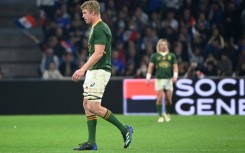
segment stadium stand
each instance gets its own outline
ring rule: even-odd
[[[101,4],[102,19],[110,26],[113,34],[113,50],[119,53],[118,57],[123,63],[125,68],[124,72],[114,72],[113,76],[129,76],[144,78],[144,73],[139,73],[140,71],[144,72],[149,60],[150,55],[155,51],[155,45],[158,38],[166,38],[170,41],[171,51],[175,53],[178,61],[180,77],[191,77],[190,72],[191,65],[197,63],[197,67],[194,70],[195,75],[201,71],[201,75],[210,76],[218,75],[222,77],[243,76],[245,72],[245,24],[244,20],[245,12],[244,1],[228,0],[224,1],[210,0],[199,0],[195,1],[183,0],[119,0],[100,0]],[[22,0],[21,2],[17,0],[0,0],[0,17],[2,21],[0,23],[0,66],[2,67],[4,78],[42,77],[38,70],[44,49],[40,52],[40,45],[47,49],[51,47],[59,58],[61,64],[64,60],[64,55],[68,52],[73,55],[73,62],[78,66],[86,61],[87,51],[87,41],[89,29],[83,21],[80,5],[84,0],[51,0],[47,1],[43,0]],[[14,20],[22,16],[29,14],[33,15],[37,20],[41,19],[43,13],[46,15],[45,22],[38,22],[38,26],[34,28],[28,29],[30,35],[43,41],[38,46],[13,24]],[[223,73],[220,68],[225,65],[229,65],[229,72]],[[215,57],[210,64],[210,56]],[[117,67],[113,66],[113,71],[117,71]],[[37,6],[36,2],[40,2]],[[229,57],[221,59],[225,56]]]
[[[35,17],[39,17],[39,12],[34,0],[20,0],[22,1],[14,0],[0,0],[0,20],[1,18],[0,25],[0,65],[2,68],[4,78],[23,78],[38,77],[37,70],[39,66],[41,57],[41,53],[35,44],[24,34],[22,30],[15,25],[15,20],[19,18],[28,14],[32,15]],[[38,37],[42,37],[42,32],[40,27],[35,27],[31,29],[30,28],[30,32],[34,34]]]

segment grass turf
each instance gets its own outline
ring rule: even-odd
[[[116,127],[100,118],[98,119],[97,128],[97,142],[99,150],[97,151],[100,153],[123,153],[127,152],[144,153],[176,153],[191,153],[208,152],[212,153],[225,152],[230,153],[245,152],[245,116],[230,116],[226,115],[216,116],[184,116],[172,115],[172,119],[170,123],[157,123],[157,116],[130,116],[116,115],[122,122],[133,126],[134,128],[133,141],[127,150],[123,148],[123,140],[121,134]],[[26,116],[0,116],[0,153],[72,153],[77,152],[72,150],[78,144],[84,142],[87,138],[87,128],[85,116],[81,115],[30,115]]]

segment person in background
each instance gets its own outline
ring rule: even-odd
[[[160,39],[157,44],[156,47],[157,52],[152,54],[148,68],[146,76],[147,84],[149,84],[154,68],[155,70],[155,90],[157,91],[157,95],[156,106],[159,117],[158,122],[160,123],[165,121],[168,122],[170,121],[170,109],[172,104],[173,84],[173,83],[177,81],[178,75],[178,66],[175,54],[174,54],[169,51],[169,47],[168,42],[166,39]],[[165,113],[162,113],[162,103],[163,93],[165,93]]]
[[[0,79],[4,78],[3,77],[3,71],[1,65],[0,67]]]
[[[115,50],[113,51],[112,52],[111,58],[112,68],[114,69],[114,73],[113,71],[112,76],[121,76],[125,71],[125,65],[121,59],[119,57],[119,51]]]
[[[56,64],[54,62],[50,62],[52,63],[49,63],[49,68],[46,70],[44,70],[42,78],[45,79],[61,79],[64,77],[62,75],[57,68]]]
[[[200,67],[196,61],[191,61],[191,62],[186,73],[185,72],[184,78],[193,79],[191,80],[196,80],[204,77],[204,76],[203,72],[202,72]]]
[[[88,42],[89,60],[83,65],[72,75],[72,80],[77,82],[80,78],[84,76],[86,71],[85,81],[83,85],[84,91],[83,96],[84,94],[83,105],[84,109],[87,120],[88,134],[88,140],[77,147],[74,148],[74,150],[98,150],[96,142],[96,134],[97,116],[98,116],[109,122],[118,128],[121,132],[123,137],[124,143],[124,148],[128,148],[132,140],[133,126],[125,125],[120,121],[117,118],[110,110],[102,106],[101,103],[104,91],[110,79],[112,69],[111,58],[111,54],[112,34],[110,29],[106,23],[102,21],[100,13],[100,4],[95,0],[85,1],[81,6],[81,8],[85,22],[92,25]]]
[[[223,76],[221,77],[228,76],[232,76],[232,63],[228,56],[226,54],[222,54],[221,57],[221,59],[217,62],[217,66],[218,76]]]
[[[40,69],[41,74],[43,74],[44,70],[48,70],[49,68],[50,63],[56,63],[54,64],[58,67],[60,63],[59,59],[54,53],[53,48],[47,48],[45,52],[43,52],[43,55],[41,60]]]
[[[64,77],[71,77],[72,75],[78,67],[78,65],[74,62],[72,53],[66,52],[63,58],[63,61],[60,63],[59,68],[59,69],[61,73]]]

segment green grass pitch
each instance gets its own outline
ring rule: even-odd
[[[133,126],[134,128],[133,141],[127,150],[123,148],[123,140],[121,134],[117,128],[100,118],[98,119],[97,128],[97,135],[98,153],[183,153],[207,153],[225,153],[223,152],[234,153],[245,152],[245,116],[231,116],[227,115],[215,116],[184,116],[172,115],[172,119],[170,123],[157,123],[157,116],[130,116],[116,115],[122,122]],[[87,138],[87,129],[85,115],[33,115],[17,116],[0,116],[0,153],[71,153],[78,152],[71,150],[78,144],[85,141]]]

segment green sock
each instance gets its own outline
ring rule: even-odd
[[[162,116],[162,104],[156,104],[156,108],[159,116]]]
[[[166,113],[169,114],[170,114],[170,111],[171,105],[166,104],[165,106],[166,110]]]
[[[87,116],[87,120],[88,132],[88,142],[92,144],[96,143],[95,142],[96,132],[97,118],[97,116],[95,115],[90,115],[92,116]]]
[[[106,113],[103,117],[103,119],[104,119],[116,126],[122,133],[123,131],[123,133],[127,131],[127,130],[126,126],[119,121],[113,113],[109,110],[108,109]]]

